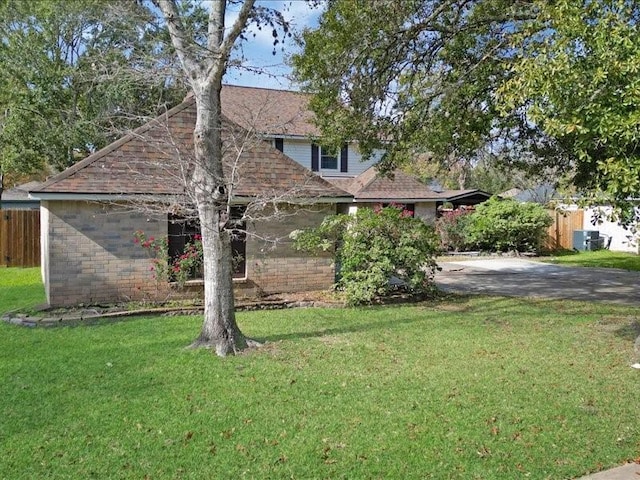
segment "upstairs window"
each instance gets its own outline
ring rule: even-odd
[[[323,147],[321,149],[320,161],[320,165],[322,170],[338,170],[338,158],[336,154],[330,151]]]

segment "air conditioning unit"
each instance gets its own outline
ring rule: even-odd
[[[573,232],[573,249],[580,251],[590,251],[597,250],[601,247],[599,234],[599,230],[577,230]]]

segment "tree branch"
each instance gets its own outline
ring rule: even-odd
[[[199,65],[195,56],[187,44],[185,29],[176,5],[175,0],[153,0],[154,4],[161,10],[166,22],[170,35],[172,43],[176,51],[176,53],[183,68],[191,80],[196,80],[200,71]]]
[[[228,35],[224,39],[220,45],[220,53],[222,61],[226,64],[231,52],[233,46],[245,27],[253,9],[256,0],[246,0],[242,6],[241,10]]]

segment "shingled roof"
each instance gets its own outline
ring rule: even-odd
[[[300,92],[225,85],[222,89],[221,94],[222,110],[229,119],[244,128],[250,130],[254,130],[260,133],[275,136],[279,135],[284,136],[311,137],[319,135],[319,131],[313,121],[314,116],[309,107],[310,95]]]
[[[195,100],[191,97],[172,109],[50,179],[30,192],[36,197],[47,194],[136,195],[174,195],[183,193],[185,183],[183,179],[187,172],[193,146],[192,137],[195,124]],[[246,135],[246,131],[239,128],[236,122],[225,116],[228,109],[232,118],[239,119],[241,110],[238,103],[232,103],[224,112],[223,124],[225,128],[224,136],[226,174],[230,179],[232,162],[234,169],[234,193],[239,197],[272,196],[276,195],[300,198],[352,198],[349,194],[325,181],[265,142],[256,139],[238,144],[236,134]]]
[[[391,175],[384,175],[378,172],[375,167],[371,167],[357,177],[352,179],[326,178],[334,185],[352,194],[356,200],[378,200],[413,201],[418,199],[426,201],[445,200],[447,197],[433,190],[413,177],[399,170],[394,171]]]
[[[352,194],[356,201],[391,201],[404,202],[427,201],[445,201],[462,199],[468,196],[479,195],[489,198],[489,194],[476,190],[457,190],[435,191],[411,176],[400,170],[396,170],[389,175],[384,175],[378,172],[374,165],[355,178],[324,177],[335,186]]]

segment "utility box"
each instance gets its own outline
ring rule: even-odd
[[[600,247],[599,231],[595,230],[575,230],[573,233],[573,249],[580,251],[589,251],[598,250]]]

